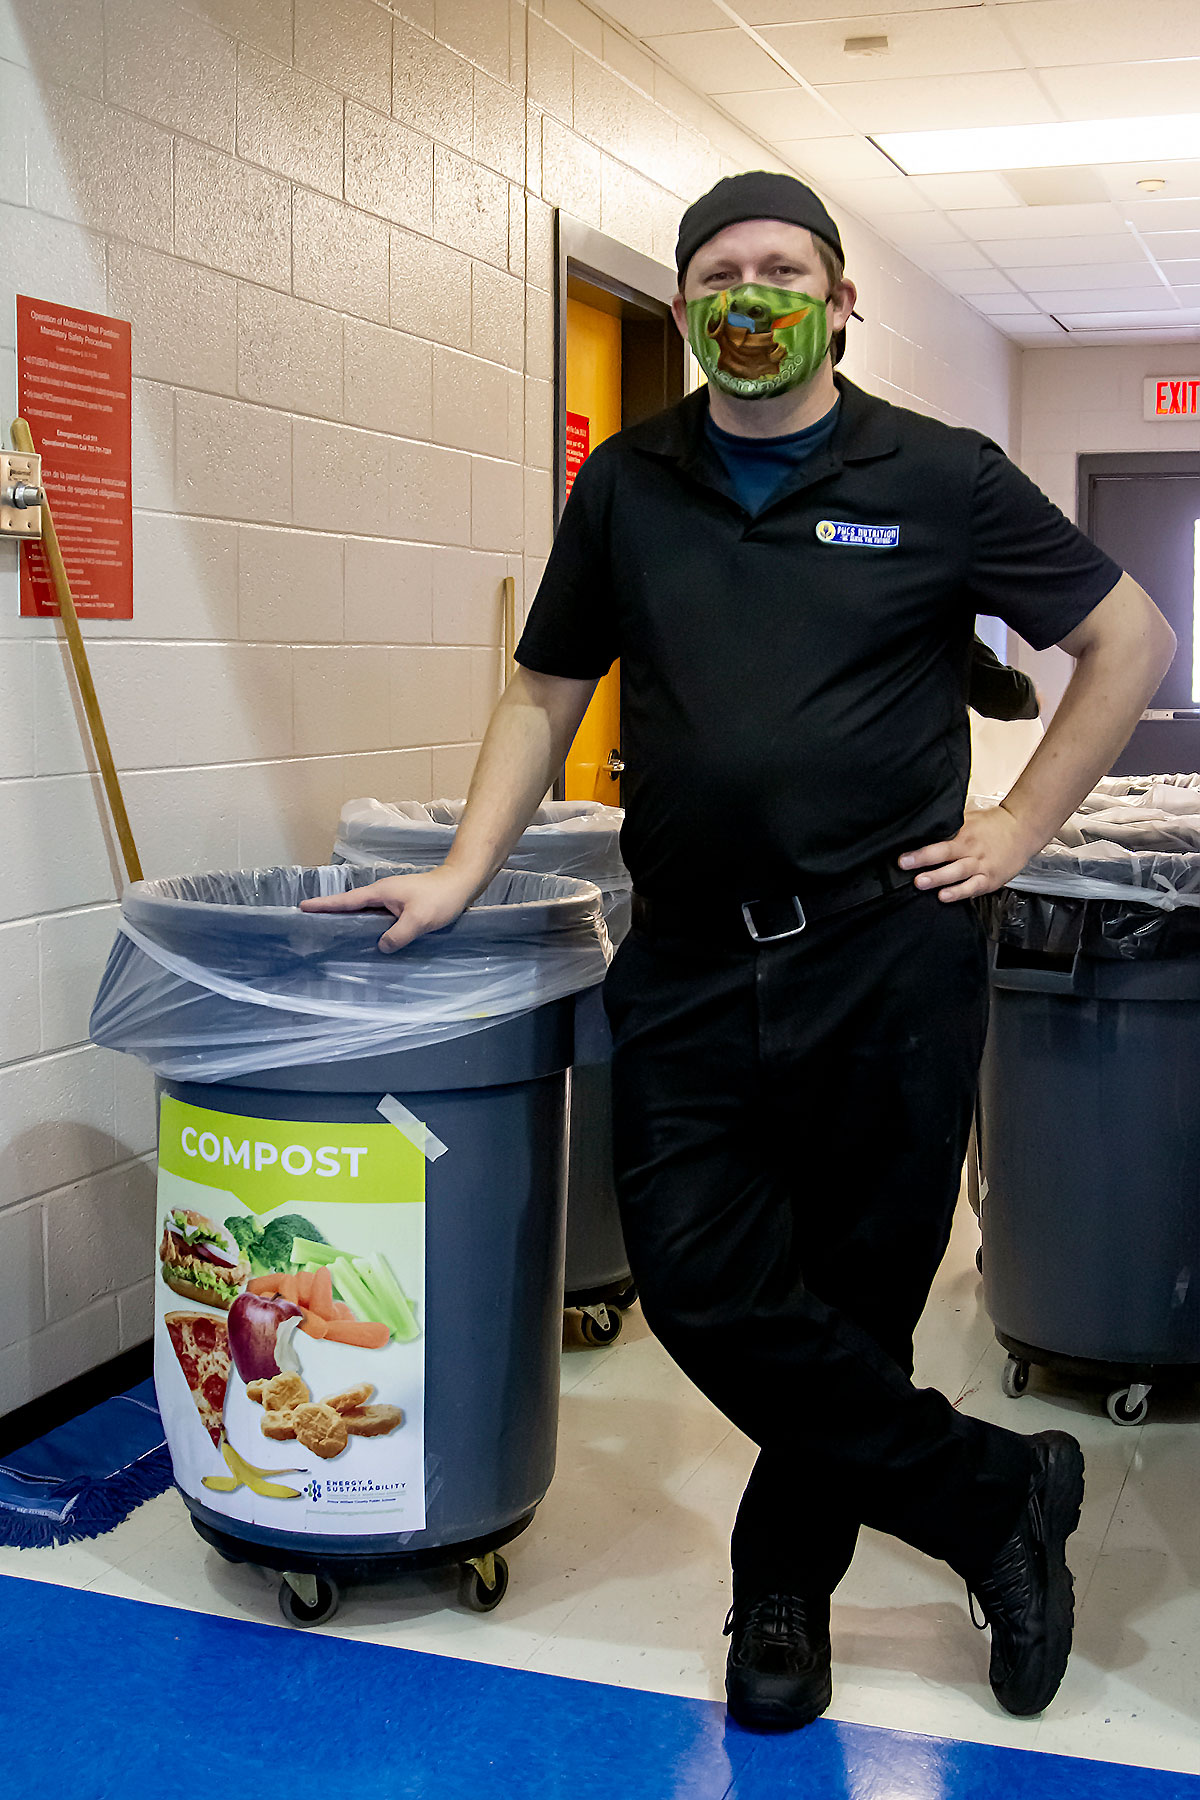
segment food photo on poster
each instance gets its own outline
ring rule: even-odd
[[[390,1124],[343,1126],[237,1118],[164,1096],[161,1105],[156,1356],[158,1394],[178,1481],[184,1492],[231,1519],[326,1535],[418,1531],[424,1527],[424,1156]]]

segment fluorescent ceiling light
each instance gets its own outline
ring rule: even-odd
[[[1021,169],[1200,159],[1200,112],[1173,116],[872,134],[873,141],[909,176]]]

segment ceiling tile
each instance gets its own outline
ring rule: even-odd
[[[1135,62],[1048,69],[1042,73],[1043,84],[1068,120],[1087,120],[1167,115],[1194,111],[1200,80],[1200,59],[1182,58],[1177,61]]]
[[[1065,346],[1069,341],[1067,333],[1051,319],[1041,318],[1023,318],[996,322],[1001,330],[1016,342],[1037,347],[1057,342]]]
[[[806,79],[817,85],[840,82],[874,81],[1021,68],[1023,59],[987,10],[979,7],[914,13],[899,17],[884,13],[857,19],[851,29],[840,19],[764,28],[761,34],[792,63]],[[886,34],[890,45],[885,53],[867,57],[848,55],[843,47],[847,36]]]
[[[1000,171],[1005,181],[1020,200],[1031,206],[1077,206],[1108,201],[1108,193],[1104,184],[1091,168],[1084,167],[1042,168]]]
[[[603,12],[636,37],[724,28],[728,28],[730,21],[710,0],[603,0]]]
[[[993,269],[943,270],[942,281],[952,291],[967,296],[1006,294],[1016,291],[1012,282],[1001,272]]]
[[[1182,261],[1160,261],[1160,266],[1168,281],[1177,289],[1181,286],[1186,286],[1200,282],[1200,260],[1186,260]]]
[[[780,68],[746,33],[736,28],[701,32],[647,36],[644,43],[681,74],[684,79],[707,93],[778,88],[781,78]]]
[[[975,308],[989,317],[1040,316],[1043,309],[1027,296],[1014,293],[1009,295],[999,294],[983,294],[972,296],[971,303]]]
[[[1023,71],[1005,71],[981,74],[829,84],[822,86],[823,95],[856,127],[874,133],[910,130],[950,129],[1003,124],[1053,122],[1055,115],[1050,102],[1043,96],[1032,77]]]
[[[954,243],[932,244],[906,248],[906,252],[923,267],[933,272],[983,270],[991,270],[994,266],[986,256],[974,245],[961,240]]]
[[[1001,176],[987,173],[930,176],[912,180],[912,184],[934,204],[944,209],[988,209],[1018,207],[1022,202]]]
[[[1150,263],[1144,260],[1139,263],[1088,264],[1075,266],[1053,265],[1017,268],[1013,272],[1014,279],[1026,291],[1071,290],[1081,294],[1085,292],[1101,292],[1111,288],[1138,289],[1162,289],[1162,283]]]
[[[1158,261],[1171,260],[1192,260],[1200,258],[1200,230],[1188,231],[1144,233],[1144,240],[1151,253]]]
[[[785,25],[813,21],[843,20],[854,25],[856,33],[862,31],[861,19],[880,17],[878,0],[741,0],[736,9],[746,22],[760,28],[769,25]],[[924,11],[945,9],[945,0],[892,0],[885,10],[889,16],[906,16]]]
[[[1121,324],[1130,327],[1142,325],[1158,328],[1166,327],[1180,331],[1191,330],[1200,323],[1200,308],[1175,309],[1167,315],[1154,311],[1130,311],[1118,316]],[[1111,329],[1115,321],[1113,315],[1093,311],[1073,314],[1061,313],[1057,315],[1068,328],[1092,326]]]
[[[1002,267],[1016,269],[1027,267],[1050,267],[1056,264],[1075,265],[1130,262],[1145,263],[1144,253],[1131,233],[1100,236],[1067,237],[1053,240],[1015,237],[1001,240],[984,240],[988,255]]]
[[[1028,207],[1015,214],[1008,209],[952,210],[950,215],[957,226],[973,239],[984,240],[1008,237],[1018,230],[1023,236],[1054,238],[1115,232],[1121,228],[1121,213],[1110,203],[1095,205]]]
[[[868,220],[882,220],[894,217],[900,213],[934,213],[933,205],[906,178],[893,174],[883,178],[860,181],[832,179],[825,183],[840,205],[847,206]]]
[[[1084,295],[1071,290],[1039,290],[1031,296],[1046,311],[1062,317],[1085,308],[1091,313],[1108,315],[1135,312],[1172,312],[1178,309],[1177,298],[1160,285],[1153,290],[1131,289],[1114,289]]]
[[[1193,0],[1140,0],[1138,5],[1129,5],[1126,0],[1027,0],[1004,8],[1005,22],[1028,57],[1040,67],[1069,66],[1088,60],[1112,62],[1162,58],[1200,56],[1200,9]]]
[[[886,219],[878,216],[872,221],[891,239],[902,246],[922,244],[963,243],[961,236],[945,216],[934,210],[914,213],[898,213]]]
[[[723,92],[716,96],[718,103],[749,129],[772,141],[827,137],[838,129],[840,121],[824,106],[795,84],[781,87],[782,73],[776,69],[777,83],[772,90],[746,92]]]
[[[895,165],[872,145],[861,137],[848,136],[799,141],[777,140],[775,146],[779,152],[815,182],[830,185],[841,180],[850,181],[896,176]]]
[[[1192,285],[1188,286],[1179,286],[1174,289],[1176,297],[1185,308],[1194,309],[1200,308],[1200,285]]]
[[[1136,187],[1137,180],[1147,177],[1164,176],[1168,184],[1164,194],[1154,201],[1160,205],[1165,198],[1180,199],[1200,199],[1200,161],[1185,162],[1097,165],[1096,171],[1114,198],[1119,202],[1134,203],[1145,200]]]
[[[1159,231],[1179,231],[1200,229],[1200,198],[1170,198],[1166,195],[1148,197],[1140,196],[1121,207],[1122,215],[1136,225],[1140,231],[1148,234]]]

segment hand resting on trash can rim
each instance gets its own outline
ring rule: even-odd
[[[475,895],[476,883],[444,865],[424,872],[393,876],[338,894],[307,899],[300,903],[300,909],[309,912],[355,912],[365,910],[385,910],[393,914],[397,922],[382,935],[378,948],[385,953],[397,952],[423,934],[443,928],[459,917]]]

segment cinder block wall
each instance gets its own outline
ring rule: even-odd
[[[770,161],[764,149],[577,0],[408,0],[0,0],[0,410],[13,416],[13,290],[133,320],[137,612],[132,624],[89,627],[97,678],[147,872],[324,858],[346,796],[462,794],[500,677],[500,577],[512,571],[524,597],[535,587],[551,536],[552,210],[555,206],[668,263],[682,206],[721,174]],[[140,1068],[86,1043],[88,1009],[113,928],[118,876],[55,625],[18,620],[14,546],[0,551],[0,1413],[141,1341],[149,1333],[153,1218],[151,1083]],[[846,368],[879,393],[1010,439],[1018,356],[988,324],[851,219],[845,228],[864,313]]]

